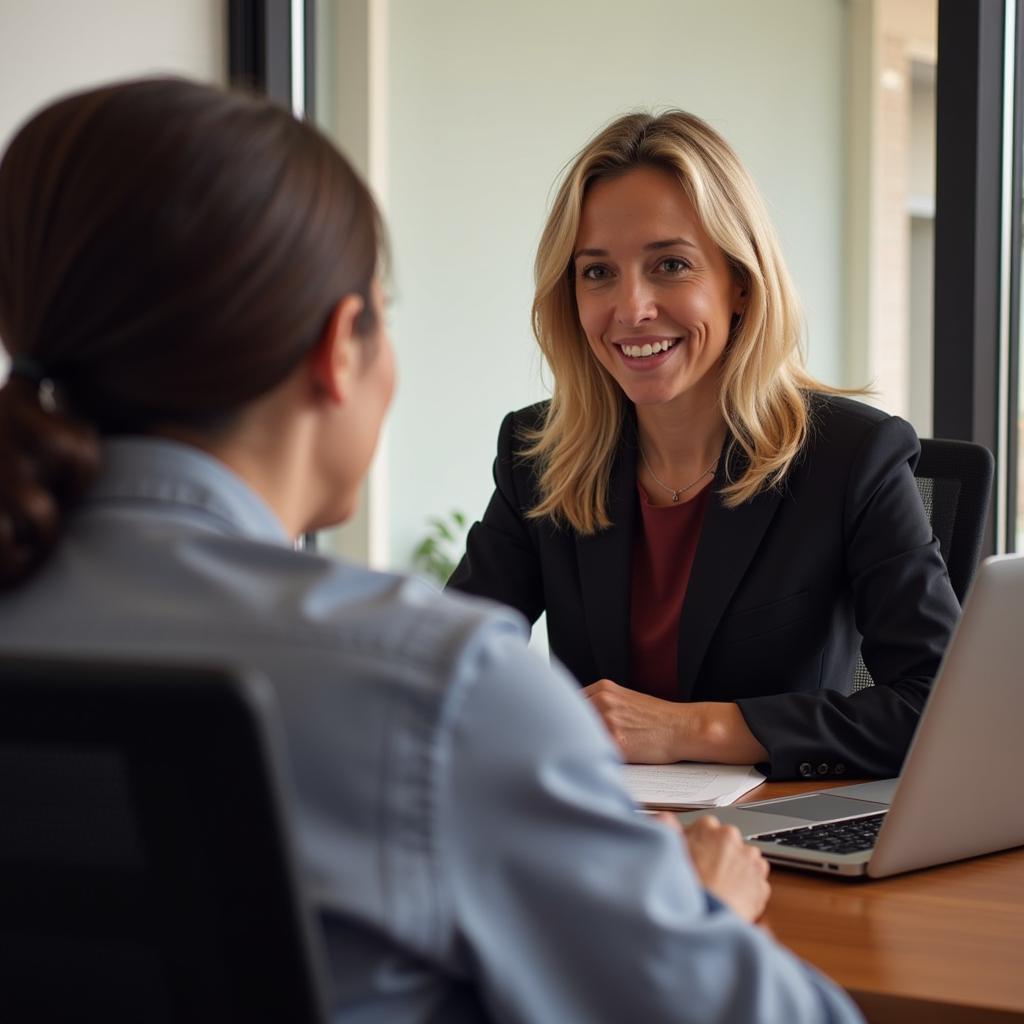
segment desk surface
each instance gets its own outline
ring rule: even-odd
[[[876,881],[846,880],[774,867],[772,873],[773,892],[764,921],[783,944],[836,980],[849,991],[871,1022],[946,1024],[959,1020],[987,1024],[1024,1020],[1024,847],[1010,851]],[[759,786],[742,801],[767,799],[825,786],[799,782]]]

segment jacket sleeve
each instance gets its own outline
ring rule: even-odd
[[[895,417],[875,423],[862,442],[848,474],[843,515],[845,567],[853,599],[856,627],[862,635],[862,655],[875,684],[848,696],[834,689],[742,699],[738,702],[750,728],[770,753],[770,777],[778,779],[811,774],[897,776],[959,615],[959,607],[912,474],[921,448],[911,425]]]
[[[600,724],[567,677],[516,642],[493,635],[477,637],[472,658],[464,661],[446,713],[435,800],[447,949],[452,951],[451,971],[475,977],[489,1019],[504,1021],[630,1021],[720,1024],[732,1021],[851,1024],[862,1019],[845,993],[756,928],[747,924],[702,889],[678,834],[637,812],[622,783],[620,759]]]
[[[503,421],[499,432],[497,456],[494,465],[495,489],[481,521],[474,524],[468,533],[466,552],[447,584],[448,588],[498,601],[521,612],[532,625],[545,609],[539,558],[533,533],[534,527],[524,518],[533,498],[532,487],[523,488],[529,493],[521,494],[516,479],[531,472],[515,452],[521,443],[518,434],[519,424],[515,413],[509,413]]]

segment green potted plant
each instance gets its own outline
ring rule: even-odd
[[[448,581],[462,554],[464,536],[468,520],[465,514],[458,510],[453,510],[443,516],[428,516],[428,528],[426,534],[416,547],[412,556],[412,565],[416,570],[442,586]]]

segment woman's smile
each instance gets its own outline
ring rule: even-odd
[[[611,343],[618,352],[623,363],[633,371],[648,372],[664,365],[671,357],[683,339],[676,337],[651,336],[650,335],[618,340]]]

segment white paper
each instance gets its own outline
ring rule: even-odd
[[[730,804],[763,781],[765,776],[751,766],[723,765],[682,762],[668,765],[624,765],[626,785],[636,801],[642,805],[676,809],[689,808],[720,807]]]

